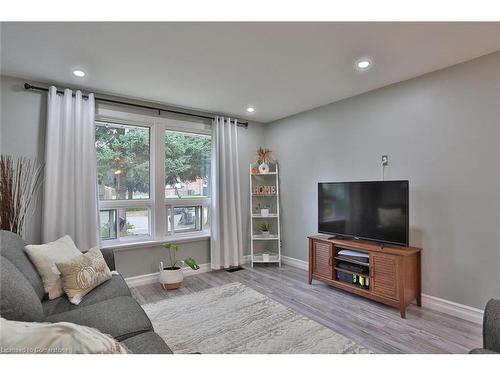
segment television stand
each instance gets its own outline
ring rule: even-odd
[[[406,308],[414,300],[421,307],[421,248],[411,247],[401,247],[365,241],[348,239],[323,235],[309,236],[309,285],[313,279],[324,282],[332,286],[363,297],[398,308],[402,318],[406,318]],[[368,262],[363,262],[350,258],[343,257],[338,253],[343,249],[356,251],[367,254]],[[345,281],[346,277],[355,276],[358,281],[360,277],[368,284],[363,286]],[[364,271],[358,272],[339,267],[340,263],[360,266]],[[339,272],[344,280],[338,279]]]
[[[347,237],[340,235],[330,235],[328,238],[328,240],[339,240],[343,239],[344,240],[348,240],[352,238],[353,237]],[[353,239],[351,240],[358,240],[355,238]]]

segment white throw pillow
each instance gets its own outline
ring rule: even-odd
[[[81,302],[83,297],[99,285],[112,278],[111,272],[107,265],[101,252],[98,247],[94,247],[86,253],[73,258],[65,262],[57,262],[56,265],[60,272],[63,288],[67,295],[70,302],[77,305]]]
[[[56,266],[56,263],[67,261],[83,254],[77,249],[73,241],[70,236],[67,235],[55,241],[40,245],[27,245],[24,249],[35,266],[42,279],[45,291],[47,292],[51,300],[62,296],[64,293],[60,277],[60,273]]]
[[[0,352],[8,354],[37,354],[41,353],[56,354],[124,354],[128,352],[126,347],[112,338],[111,336],[104,334],[96,329],[67,322],[49,323],[41,323],[10,321],[0,317]]]

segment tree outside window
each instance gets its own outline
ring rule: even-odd
[[[150,137],[148,128],[143,127],[98,123],[96,127],[96,144],[97,174],[99,189],[99,198],[103,200],[112,199],[120,200],[143,199],[149,199],[150,183]]]
[[[211,140],[210,136],[169,131],[166,131],[165,138],[165,194],[166,198],[193,198],[210,197],[210,180]]]

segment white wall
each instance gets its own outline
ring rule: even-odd
[[[386,179],[408,179],[410,184],[410,245],[423,246],[423,293],[483,309],[488,298],[500,297],[500,53],[495,53],[475,60],[296,115],[270,124],[266,129],[266,145],[275,151],[280,162],[283,223],[284,255],[307,261],[307,247],[306,236],[317,232],[317,183],[323,181],[380,180],[380,159],[383,154],[389,155],[389,165],[386,169]]]
[[[127,249],[115,250],[115,265],[118,271],[125,277],[138,276],[158,272],[160,261],[166,262],[168,255],[167,251],[162,245],[131,249]],[[197,241],[179,243],[178,259],[185,259],[188,257],[192,257],[200,264],[210,263],[210,243],[209,238]]]
[[[240,130],[240,161],[244,228],[248,229],[248,165],[253,159],[255,150],[263,141],[276,152],[280,162],[283,223],[284,254],[298,259],[307,260],[306,236],[317,231],[317,181],[375,180],[380,178],[380,156],[387,153],[390,159],[386,174],[387,179],[408,179],[410,183],[410,240],[412,245],[423,247],[423,290],[426,294],[481,308],[489,297],[500,297],[500,52],[472,61],[293,116],[266,126],[251,124],[248,130]],[[17,155],[42,156],[45,125],[45,94],[24,91],[21,80],[1,76],[1,152]],[[126,276],[155,272],[159,261],[164,255],[160,247],[130,250],[117,253],[117,265]],[[182,245],[186,255],[195,255],[201,264],[209,259],[209,244],[206,240]],[[33,242],[39,242],[39,228],[33,226]],[[35,215],[35,222],[40,222],[40,217]]]
[[[24,82],[13,78],[0,76],[0,153],[7,155],[11,155],[14,157],[27,157],[34,159],[44,160],[46,105],[45,94],[28,92],[22,86]],[[26,231],[26,237],[30,243],[39,243],[41,239],[41,203],[37,207],[32,218],[27,222]],[[43,194],[43,185],[39,192],[39,204]]]
[[[46,112],[46,93],[24,90],[23,85],[25,80],[4,76],[0,76],[0,94],[1,112],[0,141],[1,153],[19,156],[37,157],[44,160],[44,151]],[[249,184],[248,165],[253,160],[255,151],[261,144],[264,138],[264,125],[257,123],[250,123],[248,129],[238,128],[238,143],[240,154],[239,163],[240,169],[242,217],[244,233],[244,253],[248,254],[248,188]],[[116,263],[119,270],[125,277],[157,272],[159,260],[165,259],[166,250],[159,246],[148,248],[132,249],[116,252]],[[180,244],[180,257],[192,256],[200,263],[208,263],[210,258],[210,248],[209,239]],[[41,207],[42,203],[41,196],[35,214],[29,224],[28,243],[41,243]],[[46,86],[48,84],[30,81],[30,83]]]

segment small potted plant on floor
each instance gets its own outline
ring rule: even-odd
[[[270,235],[271,224],[264,222],[259,225],[259,230],[260,230],[263,237],[269,237]]]
[[[164,289],[169,290],[176,289],[180,287],[183,280],[183,272],[181,267],[185,265],[189,267],[194,270],[198,270],[200,268],[196,261],[193,258],[189,257],[183,261],[176,259],[176,254],[179,249],[177,245],[170,243],[166,243],[163,245],[168,251],[169,255],[168,262],[168,266],[164,268],[164,263],[160,261],[159,270],[159,279],[160,283]]]

